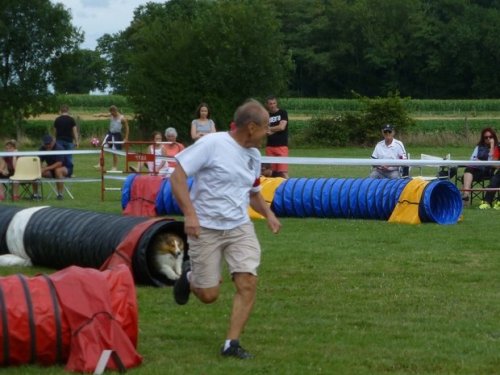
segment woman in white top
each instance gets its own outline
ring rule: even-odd
[[[194,141],[198,140],[198,139],[207,134],[216,132],[215,124],[213,120],[210,119],[210,113],[208,105],[205,103],[201,103],[196,110],[196,114],[198,118],[192,121],[191,126],[191,136]]]

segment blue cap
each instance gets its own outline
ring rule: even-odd
[[[42,145],[47,145],[52,143],[53,139],[51,135],[47,134],[42,137]]]

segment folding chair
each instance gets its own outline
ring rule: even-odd
[[[10,180],[14,183],[19,183],[20,187],[20,197],[26,197],[33,199],[34,195],[33,193],[32,184],[37,184],[41,195],[43,198],[43,187],[41,181],[41,167],[40,158],[36,156],[22,156],[17,159],[15,171],[14,175],[10,176]]]
[[[471,184],[471,189],[469,193],[469,199],[468,204],[472,205],[474,199],[484,200],[485,196],[485,189],[489,184],[492,176],[486,176],[479,180],[473,180]],[[458,173],[455,178],[455,184],[458,185],[459,181],[463,185],[464,174],[458,176]]]
[[[450,168],[444,166],[434,165],[424,165],[419,167],[420,169],[420,174],[422,175],[422,171],[423,167],[435,169],[436,173],[432,176],[422,176],[419,177],[425,180],[442,179],[450,179],[455,172]],[[451,160],[451,155],[447,154],[444,158],[436,156],[425,154],[421,154],[420,157],[421,160]]]

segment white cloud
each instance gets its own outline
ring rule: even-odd
[[[69,10],[72,16],[72,22],[74,26],[81,29],[85,34],[85,41],[80,48],[93,49],[97,46],[97,39],[106,34],[114,34],[127,28],[130,24],[133,18],[134,10],[139,6],[151,2],[162,3],[166,1],[137,0],[50,0],[54,3],[61,3]]]

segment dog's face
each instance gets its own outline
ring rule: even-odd
[[[168,232],[169,233],[161,233],[156,236],[153,245],[153,249],[157,255],[166,255],[170,254],[175,258],[182,257],[184,250],[185,245],[182,238],[176,234]]]

